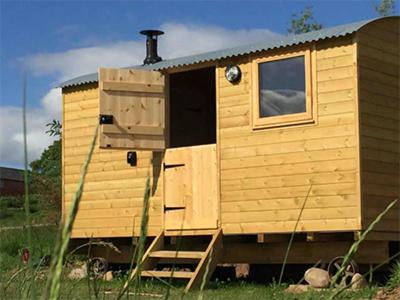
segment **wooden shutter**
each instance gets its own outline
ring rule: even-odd
[[[164,77],[160,72],[143,70],[129,69],[121,69],[99,68],[99,75],[100,127],[100,148],[123,148],[137,150],[163,150],[165,147],[165,81]]]

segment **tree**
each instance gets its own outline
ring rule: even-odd
[[[393,0],[381,0],[380,3],[374,3],[374,8],[376,12],[378,15],[383,17],[386,16],[394,15],[395,11],[395,1]]]
[[[57,139],[46,149],[42,153],[40,158],[30,163],[31,173],[30,189],[34,194],[38,194],[54,206],[59,207],[61,196],[61,140]],[[45,126],[51,128],[45,132],[52,136],[57,136],[61,137],[61,126],[59,121],[55,120]]]
[[[61,138],[61,123],[57,120],[53,119],[51,123],[46,124],[47,127],[50,127],[50,129],[45,132],[51,136],[60,136]]]
[[[287,29],[288,33],[297,34],[306,33],[312,31],[321,29],[323,26],[319,23],[315,21],[313,14],[313,7],[311,6],[307,6],[298,16],[296,13],[292,13],[291,19],[290,22],[290,27]]]

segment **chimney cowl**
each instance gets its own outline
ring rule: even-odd
[[[145,65],[153,64],[162,60],[162,59],[159,55],[158,57],[157,48],[157,37],[164,34],[164,32],[159,30],[143,30],[139,33],[146,36],[146,57],[143,62],[144,66]]]

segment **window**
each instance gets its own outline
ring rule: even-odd
[[[282,55],[273,57],[257,59],[253,60],[253,80],[254,84],[253,105],[253,126],[257,128],[274,127],[278,126],[312,122],[311,76],[310,75],[310,55],[308,50],[287,55]]]

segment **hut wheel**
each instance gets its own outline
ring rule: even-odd
[[[338,278],[337,283],[338,284],[342,283],[344,279],[346,284],[350,284],[352,278],[354,274],[358,272],[358,267],[357,263],[353,260],[350,260],[348,264],[345,269],[344,273]],[[331,278],[339,271],[341,267],[344,260],[344,256],[340,256],[333,258],[330,262],[328,266],[328,272]]]
[[[97,277],[100,276],[101,276],[107,272],[108,267],[108,263],[106,259],[101,257],[94,257],[89,260],[89,269],[91,274]]]

